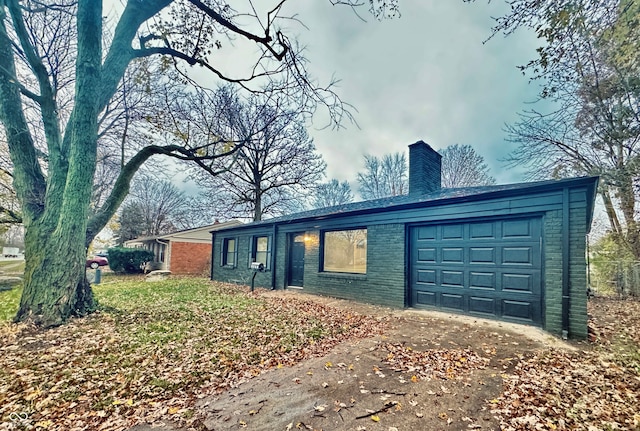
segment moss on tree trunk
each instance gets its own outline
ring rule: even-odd
[[[25,244],[26,263],[23,294],[15,321],[30,321],[40,326],[49,327],[63,324],[70,316],[86,314],[96,308],[93,296],[85,276],[86,241],[89,210],[93,180],[96,164],[98,132],[97,118],[100,110],[98,103],[101,78],[102,42],[101,35],[102,15],[100,2],[82,0],[78,2],[77,17],[78,43],[77,47],[74,107],[69,119],[65,133],[61,140],[54,114],[43,109],[43,118],[50,120],[45,122],[49,155],[49,168],[46,178],[40,170],[34,151],[21,156],[21,150],[17,147],[34,148],[30,135],[8,128],[9,146],[16,173],[14,184],[24,206]],[[6,125],[26,124],[26,120],[18,114],[22,113],[19,89],[10,82],[0,80],[2,95],[2,121]],[[0,58],[12,59],[5,40],[0,37]],[[46,194],[35,196],[29,192],[30,184],[36,184],[39,191],[46,180]],[[50,90],[46,77],[39,74],[44,94]],[[15,67],[11,60],[8,67]],[[17,17],[20,11],[14,10]]]
[[[76,199],[76,207],[67,205],[61,210],[59,222],[53,232],[46,223],[34,223],[27,226],[25,238],[25,266],[24,289],[15,321],[29,321],[44,327],[50,327],[62,324],[71,316],[83,316],[95,310],[96,305],[90,285],[86,279],[85,270],[86,252],[84,238],[86,230],[86,205]],[[88,184],[91,184],[92,171],[86,172]]]

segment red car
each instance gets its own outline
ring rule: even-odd
[[[108,261],[107,258],[99,256],[93,256],[95,257],[86,260],[86,267],[89,268],[96,269],[100,267],[108,265]]]

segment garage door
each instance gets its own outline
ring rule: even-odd
[[[542,325],[541,248],[541,218],[521,218],[480,222],[437,224],[418,226],[411,228],[410,281],[410,305],[417,308],[435,307],[538,325]]]

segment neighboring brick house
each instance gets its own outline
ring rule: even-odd
[[[250,262],[263,262],[267,271],[256,275],[255,285],[275,289],[302,289],[306,292],[397,307],[435,308],[540,326],[553,333],[579,338],[587,336],[586,235],[590,229],[598,178],[592,177],[453,189],[441,189],[441,156],[423,141],[410,145],[409,194],[325,208],[212,231],[213,257],[211,278],[219,281],[248,280],[251,275]]]
[[[242,224],[236,220],[231,221],[190,229],[184,230],[163,235],[138,238],[124,242],[125,247],[145,248],[154,252],[154,262],[150,263],[149,268],[170,270],[173,274],[183,274],[206,275],[210,273],[211,261],[211,232],[220,229],[228,228]]]

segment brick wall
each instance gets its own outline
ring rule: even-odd
[[[441,155],[430,147],[430,146],[422,141],[419,141],[409,146],[409,194],[420,194],[432,192],[441,189]]]
[[[344,274],[319,272],[320,251],[319,246],[319,231],[312,231],[306,233],[310,240],[306,242],[305,259],[304,291],[306,292],[400,308],[405,306],[405,227],[402,223],[381,225],[367,226],[367,274]]]
[[[174,274],[187,274],[208,275],[210,270],[211,245],[206,243],[199,243],[177,242],[171,242],[170,266],[169,264],[170,271]]]
[[[249,246],[252,235],[246,235],[230,236],[230,238],[236,238],[237,242],[237,263],[236,267],[224,266],[220,266],[221,260],[220,255],[222,248],[222,243],[223,239],[222,235],[215,235],[213,270],[213,280],[234,283],[241,285],[250,285],[254,272],[250,268]],[[271,270],[259,273],[255,273],[254,287],[271,288],[272,276]],[[282,268],[277,269],[282,272]],[[211,247],[208,251],[211,252]]]
[[[556,334],[561,334],[562,328],[562,210],[548,211],[543,218],[543,224],[544,236],[543,240],[544,250],[544,293],[545,329],[550,332]]]
[[[587,332],[586,259],[585,255],[586,241],[586,207],[571,208],[569,234],[569,273],[570,295],[569,326],[569,337],[574,338],[586,338]],[[544,280],[545,330],[561,336],[562,330],[562,210],[548,211],[544,217]]]
[[[287,255],[287,241],[288,235],[285,233],[278,232],[276,242],[275,240],[275,245],[277,249],[276,256],[276,274],[275,289],[282,289],[286,287],[287,281],[287,275],[285,271],[287,267],[286,263]]]
[[[586,292],[587,286],[586,247],[586,234],[587,230],[586,221],[586,208],[582,207],[578,209],[571,208],[570,230],[570,298],[569,333],[572,338],[586,338],[588,334],[587,321],[588,323],[587,310],[587,296]]]

